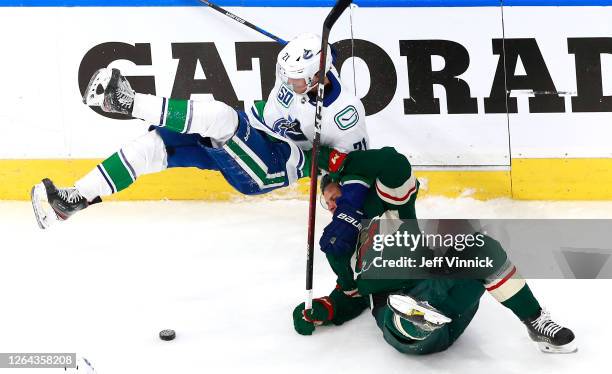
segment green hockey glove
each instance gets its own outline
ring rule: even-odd
[[[302,303],[295,308],[293,314],[294,327],[297,332],[302,335],[311,335],[316,326],[327,325],[331,323],[339,325],[358,316],[368,305],[367,299],[360,295],[356,290],[344,291],[337,287],[329,296],[315,299],[313,301],[312,309],[305,311],[305,303]]]

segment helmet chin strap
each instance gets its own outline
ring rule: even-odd
[[[307,83],[307,88],[305,92],[305,94],[314,88],[318,83],[318,79],[317,82],[313,83],[314,81],[315,80],[311,78],[310,81],[310,83]]]
[[[319,82],[319,80],[314,81],[314,79],[310,79],[311,83],[307,83],[307,88],[304,94],[306,94],[312,90],[312,89],[316,87]],[[312,83],[313,82],[315,83]]]

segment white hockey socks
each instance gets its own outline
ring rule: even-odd
[[[74,187],[90,202],[96,197],[101,197],[111,195],[128,187],[141,175],[158,172],[167,169],[167,153],[162,139],[155,131],[151,131],[135,140],[112,155],[105,160],[81,179],[76,182]]]
[[[198,134],[204,137],[209,137],[215,144],[223,144],[233,136],[238,124],[238,115],[234,109],[224,103],[216,101],[199,101],[176,99],[169,99],[161,97],[136,93],[134,101],[133,116],[159,127],[164,127],[174,132],[188,134]]]

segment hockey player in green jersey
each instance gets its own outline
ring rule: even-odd
[[[367,254],[368,229],[361,229],[361,220],[392,214],[399,219],[416,221],[415,205],[419,184],[406,157],[390,147],[354,152],[347,155],[332,154],[330,174],[322,179],[321,187],[325,203],[333,215],[332,222],[325,228],[320,241],[320,246],[337,277],[337,286],[329,296],[313,300],[312,310],[304,311],[304,302],[296,307],[293,314],[294,326],[297,332],[304,335],[311,335],[316,326],[334,324],[339,325],[359,315],[369,304],[373,315],[387,342],[401,352],[411,354],[426,354],[446,350],[463,332],[477,312],[480,298],[486,291],[512,312],[526,325],[529,335],[544,352],[568,353],[576,350],[574,335],[572,331],[552,321],[549,314],[543,310],[524,279],[520,277],[498,241],[485,235],[482,251],[496,260],[497,266],[480,279],[454,279],[432,275],[427,279],[412,279],[406,276],[399,279],[377,279],[365,276],[361,265]],[[357,249],[358,237],[361,230],[362,234],[361,246]],[[355,273],[351,264],[352,256],[356,257]],[[431,251],[427,248],[421,248],[421,252]]]

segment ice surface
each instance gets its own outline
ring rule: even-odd
[[[609,317],[611,280],[534,280],[529,283],[541,302],[551,311],[554,319],[572,328],[577,335],[580,351],[572,355],[546,355],[536,350],[520,321],[486,294],[483,298],[480,311],[461,338],[446,352],[421,358],[402,355],[385,343],[369,312],[344,325],[320,328],[313,336],[303,337],[293,331],[291,313],[295,305],[303,300],[307,203],[303,201],[246,200],[230,203],[176,202],[106,203],[92,207],[63,224],[43,232],[37,228],[28,202],[0,202],[0,282],[2,288],[0,352],[76,352],[91,360],[99,374],[272,372],[277,373],[436,373],[609,373],[608,343],[612,330]],[[612,218],[612,202],[519,202],[508,200],[478,201],[467,199],[424,198],[418,201],[417,214],[424,218]],[[328,295],[335,280],[320,252],[315,255],[315,296]],[[165,343],[156,336],[165,327],[177,330],[177,340]],[[319,208],[318,231],[329,221],[328,213]],[[20,369],[19,373],[42,373],[38,370]],[[48,369],[44,373],[59,373],[64,370]]]

